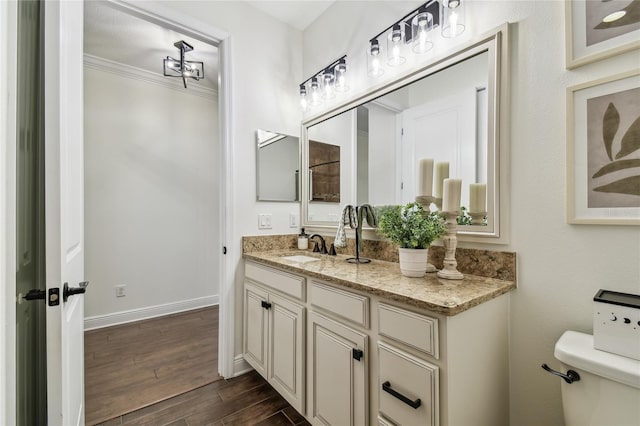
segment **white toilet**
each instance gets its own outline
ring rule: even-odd
[[[561,389],[565,422],[566,426],[640,426],[640,361],[595,349],[593,343],[593,336],[573,331],[566,331],[556,343],[554,355],[563,364],[563,373],[573,370],[579,374],[580,379],[570,384],[562,380]]]

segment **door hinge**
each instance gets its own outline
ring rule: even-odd
[[[223,246],[223,255],[226,255],[227,253],[227,247],[225,246]]]
[[[400,187],[401,191],[402,190],[404,189],[404,185],[403,182],[401,182]]]
[[[58,306],[60,303],[60,297],[59,292],[60,294],[60,289],[58,288],[50,288],[48,291],[48,305],[51,306]]]
[[[361,361],[364,354],[362,350],[355,348],[352,349],[352,354],[354,360]]]
[[[272,304],[265,301],[261,301],[261,304],[262,308],[267,309],[267,310],[271,308]]]

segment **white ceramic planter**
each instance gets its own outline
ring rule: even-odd
[[[401,272],[404,276],[411,277],[422,277],[425,275],[427,268],[427,261],[428,249],[417,249],[399,248],[399,260]]]

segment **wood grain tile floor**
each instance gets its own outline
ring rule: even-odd
[[[240,425],[310,425],[307,421],[298,413],[256,372],[252,372],[227,380],[220,380],[202,387],[100,424],[99,426],[165,425],[178,426],[202,426],[206,425],[217,426]]]
[[[85,332],[85,361],[86,425],[162,425],[183,426],[206,425],[307,425],[306,420],[297,412],[255,371],[226,381],[217,374],[218,308],[213,307],[92,331]]]

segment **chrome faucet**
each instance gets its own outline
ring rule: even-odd
[[[311,240],[315,237],[319,237],[321,246],[319,247],[318,248],[318,243],[316,240],[314,247],[313,252],[318,252],[322,254],[328,254],[327,248],[326,247],[326,243],[324,239],[321,235],[317,234],[314,234],[309,237],[309,240]]]

